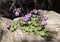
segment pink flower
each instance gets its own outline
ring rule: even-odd
[[[36,15],[38,12],[38,10],[37,9],[33,9],[33,11]]]
[[[28,17],[24,17],[23,19],[24,21],[28,21],[30,19]]]
[[[45,26],[47,24],[46,21],[45,22],[44,20],[40,23]]]
[[[43,19],[42,17],[42,22],[43,20],[46,21],[49,19],[45,17]]]
[[[43,15],[45,14],[41,14],[41,21],[42,19],[41,24],[45,26],[47,23],[48,18]]]
[[[23,20],[26,21],[30,20],[29,19],[32,15],[33,14],[29,13],[28,14],[24,16]]]
[[[29,13],[26,15],[30,18],[32,15],[33,14]]]
[[[15,13],[15,16],[19,16],[19,12],[17,10]]]

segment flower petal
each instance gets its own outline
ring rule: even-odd
[[[38,12],[38,10],[37,9],[33,9],[33,11],[36,15]]]
[[[46,25],[46,21],[43,20],[41,23],[42,25]]]
[[[15,16],[19,16],[19,12],[17,10],[15,13]]]

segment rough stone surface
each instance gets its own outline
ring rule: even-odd
[[[20,30],[18,29],[20,28],[17,29],[13,32],[12,32],[9,30],[7,28],[5,24],[5,21],[8,20],[11,22],[12,20],[1,17],[0,20],[0,41],[3,42],[60,42],[60,14],[53,11],[40,10],[39,11],[41,15],[42,11],[44,15],[45,14],[48,18],[46,27],[48,28],[51,33],[52,37],[52,41],[46,41],[45,39],[38,35],[29,35],[24,33]]]
[[[18,29],[14,32],[14,42],[46,42],[45,39],[38,35],[29,35],[22,32],[21,32],[21,30],[18,30]],[[20,32],[20,33],[19,32]]]
[[[0,26],[1,28],[0,29],[2,29],[1,41],[2,42],[13,42],[13,37],[12,32],[10,32],[7,28],[5,24],[6,21],[9,20],[10,23],[12,21],[10,19],[5,19],[7,18],[0,17]]]
[[[40,15],[42,11],[44,15],[45,13],[45,16],[49,17],[48,18],[46,27],[48,28],[51,33],[51,34],[53,38],[52,37],[53,42],[60,42],[60,14],[53,11],[40,10],[39,9]]]
[[[46,40],[40,36],[38,35],[29,35],[22,32],[19,28],[15,30],[14,32],[12,32],[11,31],[7,29],[6,25],[5,25],[5,21],[9,20],[10,23],[12,20],[10,20],[2,17],[0,18],[1,21],[0,21],[0,26],[1,28],[0,29],[1,31],[2,31],[2,35],[0,35],[1,37],[0,38],[2,39],[0,40],[1,42],[45,42]],[[2,29],[2,30],[1,30]],[[1,33],[0,34],[1,34]]]

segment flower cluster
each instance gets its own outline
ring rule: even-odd
[[[24,21],[28,21],[29,19],[32,15],[31,11],[30,13],[27,13],[27,15],[25,15],[23,19]],[[38,10],[37,9],[33,9],[33,13],[36,14],[38,13]]]
[[[30,20],[29,19],[32,15],[33,14],[29,13],[28,14],[24,16],[23,20],[26,21]]]
[[[29,34],[30,33],[31,34],[35,34],[43,36],[47,36],[48,34],[48,29],[44,26],[48,23],[47,22],[46,23],[47,19],[44,14],[38,14],[38,10],[37,9],[33,9],[30,13],[27,13],[24,17],[20,18],[18,18],[13,21],[12,22],[10,26],[9,25],[7,21],[6,23],[9,27],[9,30],[13,32],[14,31],[19,27],[20,27],[20,30],[24,31],[22,32],[27,32]],[[15,15],[18,16],[19,16],[19,12],[17,11],[15,11]],[[19,22],[19,19],[22,20],[24,20]],[[43,30],[43,28],[44,28],[44,29]]]
[[[42,19],[41,24],[44,26],[48,23],[46,22],[48,18],[43,15],[45,14],[40,15],[42,16],[42,17],[41,21]]]
[[[42,15],[34,14],[28,13],[30,14],[25,15],[24,18],[25,21],[22,21],[20,27],[22,28],[20,28],[23,32],[27,32],[27,33],[40,35],[45,36],[48,30],[47,29],[43,26],[41,25],[46,25],[46,22],[47,18],[45,18],[43,14],[42,19],[42,21],[40,21],[41,18],[38,16],[40,16]],[[27,22],[25,22],[26,20]],[[44,27],[44,29],[42,28]],[[32,16],[31,17],[31,15],[32,15]],[[30,20],[29,19],[30,17]],[[28,21],[28,20],[29,20],[29,21]]]

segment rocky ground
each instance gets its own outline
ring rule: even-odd
[[[46,27],[48,27],[49,31],[51,31],[52,39],[51,41],[46,41],[45,39],[38,35],[29,35],[25,34],[20,30],[18,29],[20,28],[17,29],[13,32],[12,32],[9,30],[8,30],[6,25],[5,24],[6,20],[9,20],[11,23],[12,20],[1,17],[0,18],[0,42],[59,42],[60,40],[60,14],[53,11],[40,10],[39,9],[40,14],[42,11],[48,18],[48,19]]]

